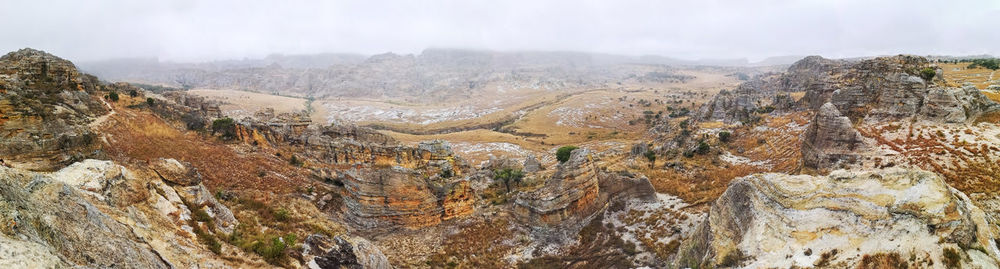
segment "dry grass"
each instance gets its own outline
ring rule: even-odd
[[[233,90],[194,89],[186,91],[187,93],[222,103],[220,107],[223,111],[229,111],[242,110],[248,113],[252,113],[264,108],[273,108],[275,113],[294,112],[298,112],[306,109],[306,99],[243,91]]]
[[[904,269],[909,268],[909,264],[899,256],[901,255],[897,253],[878,253],[871,255],[864,255],[861,261],[858,265],[858,269]]]
[[[978,89],[984,89],[989,86],[990,79],[996,80],[1000,80],[1000,74],[996,74],[996,71],[984,68],[975,68],[971,69],[965,68],[971,63],[958,63],[956,64],[944,63],[937,64],[942,68],[944,76],[950,82],[954,84],[950,86],[959,86],[966,82],[973,83]]]

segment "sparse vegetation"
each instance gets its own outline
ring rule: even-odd
[[[654,167],[656,159],[656,154],[654,151],[650,150],[649,150],[645,152],[644,155],[647,159],[649,161],[651,169],[653,167]]]
[[[920,70],[920,76],[925,80],[929,81],[933,79],[936,74],[936,70],[930,67],[926,67]]]
[[[115,102],[119,101],[119,94],[115,91],[110,91],[105,97],[106,99],[110,101]]]
[[[572,146],[564,146],[557,149],[556,156],[557,160],[561,163],[568,161],[571,155],[572,151],[577,149],[580,147]]]
[[[501,181],[504,185],[508,193],[512,190],[511,187],[512,184],[519,184],[524,177],[524,173],[520,170],[507,168],[503,169],[494,170],[494,180]]]
[[[723,132],[719,132],[718,135],[719,141],[723,142],[724,143],[729,142],[731,134],[730,132],[726,131],[721,131]]]
[[[236,138],[236,130],[235,121],[230,118],[227,117],[214,120],[212,124],[212,135],[215,135],[217,133],[221,134],[221,138],[224,140],[231,140]]]

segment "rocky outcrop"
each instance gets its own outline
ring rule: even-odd
[[[852,172],[839,169],[827,176],[760,174],[735,179],[723,195],[712,205],[708,217],[691,236],[682,243],[674,266],[697,268],[730,267],[810,267],[815,266],[856,267],[879,255],[904,257],[895,262],[909,263],[909,267],[929,267],[942,268],[963,265],[996,265],[1000,256],[997,246],[998,232],[995,226],[987,223],[984,213],[972,203],[966,195],[948,186],[940,176],[929,172],[896,168],[889,170]]]
[[[531,154],[526,157],[524,162],[522,166],[523,166],[524,173],[525,172],[532,173],[540,171],[544,169],[534,154]]]
[[[540,225],[555,225],[573,219],[578,222],[590,216],[604,205],[597,201],[600,190],[597,169],[591,159],[590,152],[584,149],[578,149],[573,151],[569,160],[560,164],[552,177],[545,181],[544,186],[535,191],[518,196],[515,201],[515,212],[525,220]]]
[[[214,200],[202,184],[171,187],[153,172],[143,169],[132,171],[110,161],[88,159],[71,165],[52,173],[37,173],[16,169],[0,167],[0,224],[0,265],[31,268],[44,267],[54,264],[58,267],[100,267],[155,268],[188,267],[200,265],[217,267],[226,263],[200,245],[190,225],[201,225],[205,231],[231,233],[237,223],[229,209]],[[210,228],[192,217],[195,210],[204,210],[217,226]]]
[[[384,269],[393,268],[390,264],[385,255],[373,244],[367,240],[359,237],[351,238],[344,236],[336,236],[332,240],[327,237],[322,235],[315,234],[307,237],[303,245],[303,252],[305,257],[312,257],[308,264],[309,268],[330,269]]]
[[[983,113],[1000,109],[997,105],[970,86],[959,88],[934,87],[946,83],[937,67],[923,57],[904,55],[854,61],[830,60],[815,56],[807,57],[792,65],[786,72],[779,75],[756,78],[740,85],[732,91],[722,91],[700,109],[697,118],[705,120],[719,120],[729,122],[744,122],[754,119],[753,113],[765,113],[777,109],[791,108],[796,104],[799,109],[817,110],[827,103],[832,103],[844,115],[854,120],[861,119],[880,121],[917,117],[928,120],[954,123],[968,121]],[[938,69],[937,75],[931,80],[920,77],[920,71],[927,68]],[[789,92],[805,92],[800,100],[791,100]]]
[[[84,167],[95,163],[91,162],[51,176],[42,174],[28,173],[0,166],[0,218],[3,222],[2,241],[8,241],[3,248],[19,249],[21,245],[26,246],[25,250],[12,253],[0,252],[14,257],[5,257],[16,261],[37,263],[26,267],[34,267],[52,263],[67,266],[103,267],[123,266],[149,268],[171,268],[170,264],[165,261],[139,236],[133,232],[131,227],[114,219],[88,200],[76,186],[87,186],[102,179],[104,174],[120,173],[96,167],[87,173],[98,175],[100,179],[90,180],[86,174],[75,178],[60,178],[77,170],[89,170]]]
[[[655,193],[647,178],[635,178],[630,175],[607,172],[598,168],[589,151],[585,149],[578,149],[573,151],[569,160],[558,165],[557,169],[551,177],[545,181],[543,186],[537,189],[517,196],[514,203],[514,213],[527,223],[540,227],[558,227],[562,225],[567,225],[571,228],[578,228],[585,224],[587,219],[606,206],[613,199],[644,198],[652,198]]]
[[[418,171],[399,167],[381,169],[360,169],[348,171],[343,182],[345,190],[343,211],[349,221],[357,226],[370,228],[381,227],[421,227],[437,224],[444,220],[467,215],[472,212],[475,197],[467,179],[442,179],[431,181],[425,181]]]
[[[861,135],[853,126],[849,118],[841,115],[838,109],[832,103],[827,103],[820,108],[803,135],[802,150],[803,164],[807,167],[823,169],[832,168],[844,163],[855,163],[858,159],[858,154],[865,151],[866,146]]]
[[[96,95],[101,85],[94,77],[81,74],[71,62],[41,51],[29,49],[23,49],[0,57],[0,138],[0,157],[8,164],[34,170],[55,170],[76,160],[81,160],[94,154],[96,136],[87,125],[96,117],[106,114],[108,110]]]
[[[921,118],[932,121],[950,123],[961,123],[973,120],[982,114],[989,111],[1000,110],[1000,106],[985,96],[973,85],[968,84],[960,88],[933,88],[929,90],[923,101],[924,106],[921,112]]]

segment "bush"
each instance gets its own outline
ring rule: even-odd
[[[107,99],[113,102],[117,102],[119,100],[119,96],[117,92],[116,91],[112,91],[107,95]]]
[[[289,164],[299,167],[303,166],[304,163],[300,160],[294,155],[293,154],[290,160],[289,159]]]
[[[578,149],[578,147],[574,146],[563,146],[558,149],[556,153],[557,160],[561,163],[568,161],[571,155],[572,151]]]
[[[524,177],[524,173],[520,170],[506,168],[504,169],[494,170],[494,180],[498,180],[504,183],[507,192],[511,192],[511,183],[518,184],[521,182]]]
[[[134,98],[138,96],[138,92],[134,89],[129,91],[129,96],[133,97]]]
[[[188,130],[201,130],[205,127],[206,123],[205,124],[206,119],[196,112],[192,111],[183,115],[181,119],[185,124]]]
[[[214,120],[212,124],[212,135],[215,135],[217,133],[221,133],[221,138],[225,140],[230,140],[236,138],[236,132],[235,121],[232,119],[227,117]]]
[[[704,141],[700,141],[696,151],[697,151],[698,154],[705,154],[709,152],[710,148],[710,146]]]
[[[148,106],[153,106],[155,102],[153,98],[146,98],[146,102]]]
[[[723,131],[718,134],[720,142],[727,142],[730,140],[731,134],[731,133],[727,131]]]
[[[936,74],[936,70],[935,69],[930,67],[927,67],[920,70],[920,77],[921,77],[925,80],[932,80]]]
[[[651,169],[654,166],[656,158],[656,155],[654,151],[650,150],[645,152],[644,156],[649,160]]]

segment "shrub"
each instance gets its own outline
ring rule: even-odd
[[[700,141],[698,146],[697,149],[697,153],[700,154],[705,154],[709,152],[710,148],[710,146],[704,141]]]
[[[494,170],[494,180],[498,180],[504,183],[507,193],[511,191],[510,183],[519,184],[524,177],[524,173],[520,170],[506,168],[502,169]]]
[[[189,130],[201,130],[205,128],[206,122],[205,118],[198,113],[193,111],[182,115],[181,119],[185,124],[186,128]]]
[[[293,154],[289,161],[289,164],[299,167],[303,166],[304,163],[294,155]]]
[[[571,155],[572,151],[578,149],[578,147],[574,146],[565,146],[561,147],[557,150],[556,155],[557,160],[561,163],[568,161]]]
[[[116,91],[112,91],[107,95],[107,99],[113,102],[117,102],[119,100],[119,96],[117,92]]]
[[[134,89],[129,91],[129,96],[133,97],[134,98],[138,96],[138,92]]]
[[[153,98],[146,98],[146,102],[148,104],[146,105],[153,106],[155,102]]]
[[[656,158],[656,156],[655,152],[650,150],[651,151],[646,151],[644,155],[649,161],[650,162],[650,166],[651,168],[654,166]]]
[[[212,135],[215,135],[217,133],[221,133],[221,138],[225,140],[230,140],[236,138],[236,132],[235,121],[230,118],[227,117],[214,120],[212,124]]]
[[[731,134],[731,133],[727,131],[723,131],[718,134],[718,136],[720,141],[723,142],[727,142],[730,140]]]
[[[936,70],[930,67],[926,67],[921,70],[920,71],[920,77],[921,77],[925,80],[929,80],[933,79],[936,74]]]

